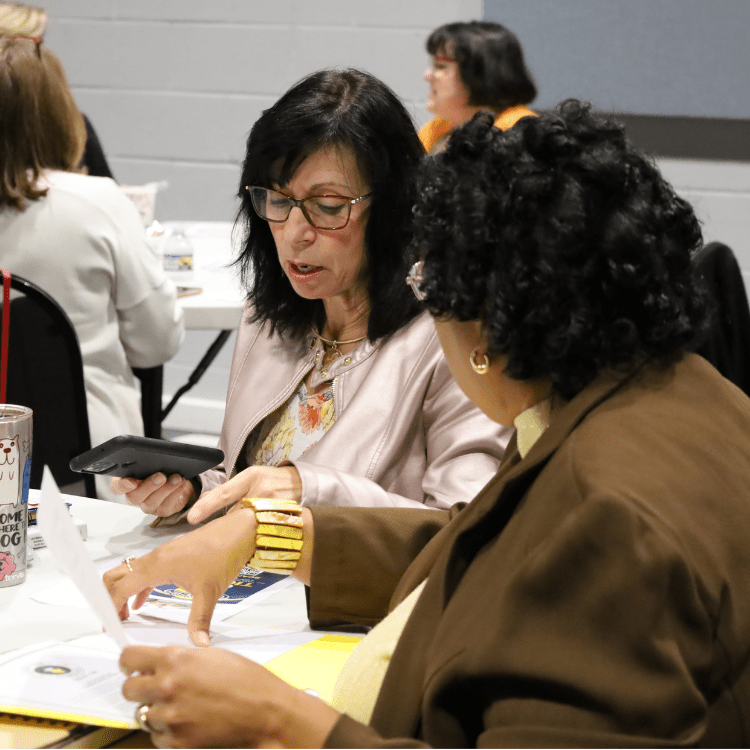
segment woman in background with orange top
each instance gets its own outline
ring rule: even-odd
[[[537,88],[526,66],[521,46],[515,34],[499,23],[484,21],[447,23],[433,31],[427,40],[426,47],[432,58],[431,66],[425,71],[424,78],[430,85],[426,107],[435,117],[420,129],[419,136],[426,150],[432,152],[441,150],[452,131],[469,120],[480,109],[490,109],[495,115],[495,126],[504,130],[510,128],[522,117],[536,115],[527,105],[536,98]]]

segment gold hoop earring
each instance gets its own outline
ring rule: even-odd
[[[470,356],[470,363],[473,370],[480,375],[484,375],[488,372],[489,366],[489,359],[486,353],[481,354],[484,360],[483,362],[479,363],[476,360],[478,350],[478,346],[472,352]]]

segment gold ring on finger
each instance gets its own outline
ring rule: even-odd
[[[156,731],[148,721],[148,713],[151,706],[147,704],[140,704],[135,712],[135,718],[137,723],[141,729],[147,732],[152,733]]]

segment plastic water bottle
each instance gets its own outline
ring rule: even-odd
[[[169,236],[164,245],[163,252],[163,267],[168,277],[178,286],[185,286],[191,284],[193,280],[193,271],[194,249],[188,238],[180,231],[175,231]]]

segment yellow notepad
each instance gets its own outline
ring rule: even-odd
[[[134,732],[129,729],[118,729],[93,726],[58,720],[4,713],[0,712],[0,748],[41,748],[48,747],[85,748],[99,748],[106,747]]]
[[[58,742],[68,736],[70,732],[77,726],[75,723],[0,713],[0,747],[7,748],[38,748]]]
[[[305,690],[315,690],[319,697],[328,703],[332,700],[333,689],[340,670],[354,647],[361,641],[361,637],[328,634],[318,639],[297,647],[269,661],[265,665],[269,670],[293,686]]]

